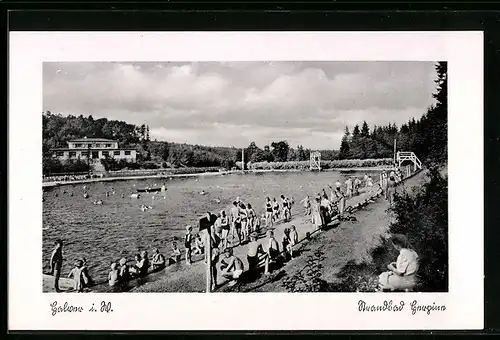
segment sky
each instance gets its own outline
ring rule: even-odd
[[[351,129],[365,120],[370,127],[392,123],[400,125],[413,117],[420,118],[433,102],[432,94],[435,90],[435,62],[260,62],[242,62],[47,62],[43,64],[43,110],[66,115],[80,115],[119,120],[138,125],[149,125],[151,139],[201,145],[247,147],[253,140],[260,148],[274,141],[287,140],[292,147],[299,145],[313,149],[338,149],[346,124]]]

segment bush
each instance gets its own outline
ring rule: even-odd
[[[395,220],[389,227],[389,232],[393,234],[404,234],[408,238],[411,248],[415,250],[419,257],[419,265],[418,275],[420,280],[419,291],[428,292],[446,292],[448,288],[448,190],[447,178],[441,176],[438,169],[434,168],[429,171],[429,181],[420,188],[410,193],[406,192],[395,197],[394,205],[391,209],[395,216]],[[337,275],[339,282],[329,284],[328,291],[343,292],[374,292],[378,283],[378,275],[387,270],[387,265],[395,260],[399,254],[390,241],[380,236],[380,245],[370,251],[373,262],[357,264],[351,261],[346,264]]]
[[[322,276],[321,272],[322,266],[321,262],[325,259],[323,252],[320,247],[312,256],[308,256],[306,265],[297,273],[292,276],[284,278],[282,283],[288,292],[320,292],[325,290],[326,286],[326,282],[320,277]]]
[[[157,169],[160,167],[154,162],[150,161],[146,161],[139,165],[144,169]]]
[[[390,232],[394,234],[402,234],[406,235],[410,244],[419,256],[420,267],[418,273],[421,285],[420,290],[427,291],[439,292],[448,290],[448,183],[447,178],[441,176],[437,168],[431,168],[428,175],[430,179],[421,189],[411,194],[406,193],[396,196],[395,203],[392,209],[396,217],[395,222],[390,225]],[[392,247],[388,241],[386,241],[386,248]]]
[[[87,162],[83,160],[78,159],[74,160],[67,160],[62,162],[56,158],[47,157],[43,159],[42,166],[43,164],[43,175],[50,175],[66,173],[81,173],[89,171],[89,167]]]

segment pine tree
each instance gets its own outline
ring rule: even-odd
[[[369,134],[369,129],[368,125],[366,121],[363,121],[362,127],[361,130],[361,136],[364,137],[368,137],[370,133]]]

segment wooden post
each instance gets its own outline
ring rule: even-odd
[[[396,162],[396,142],[397,144],[396,139],[395,137],[394,142],[394,161],[395,167],[397,163]]]
[[[244,172],[245,165],[244,156],[244,150],[242,147],[242,172]]]
[[[206,273],[206,293],[210,293],[211,291],[211,283],[212,275],[211,277],[212,271],[211,260],[211,239],[210,230],[206,229],[205,253],[207,266]]]

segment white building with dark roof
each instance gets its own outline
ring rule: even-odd
[[[136,162],[136,149],[130,148],[119,148],[118,142],[119,141],[101,138],[83,138],[72,140],[67,142],[68,146],[67,148],[58,148],[52,149],[53,157],[57,158],[62,161],[67,160],[74,160],[78,159],[87,160],[97,160],[109,157],[118,160],[124,159],[129,162]]]

